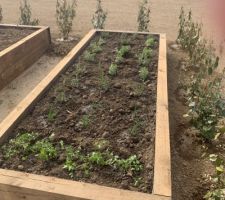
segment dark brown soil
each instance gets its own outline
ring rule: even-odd
[[[58,153],[57,159],[45,162],[41,161],[34,155],[30,155],[25,161],[22,155],[18,155],[9,160],[5,160],[2,152],[0,152],[0,167],[10,169],[25,171],[31,173],[70,179],[68,172],[63,168],[65,161],[65,153],[59,147],[59,142],[63,141],[65,145],[71,145],[76,149],[80,148],[82,153],[86,155],[94,151],[98,151],[105,152],[109,151],[121,158],[126,159],[135,154],[143,166],[143,171],[136,173],[119,171],[111,167],[107,166],[98,167],[94,165],[89,168],[90,174],[88,177],[78,168],[75,172],[73,179],[103,185],[126,189],[151,193],[152,192],[154,153],[155,119],[156,105],[156,88],[157,74],[158,52],[158,41],[155,45],[153,52],[153,57],[149,69],[149,75],[148,79],[144,84],[144,89],[139,95],[137,91],[138,86],[143,85],[138,74],[139,68],[137,55],[143,50],[145,41],[148,36],[127,34],[127,37],[131,39],[131,50],[123,63],[119,65],[118,74],[114,77],[108,76],[108,69],[110,65],[115,59],[116,50],[120,45],[120,34],[114,33],[108,36],[102,52],[97,54],[97,58],[95,62],[87,62],[82,55],[59,79],[49,90],[17,127],[13,132],[17,134],[28,132],[34,132],[39,135],[38,139],[51,138],[52,143],[57,147]],[[109,90],[103,91],[100,87],[99,82],[101,70],[103,71],[109,82]],[[84,70],[80,77],[78,86],[70,86],[75,77],[74,71],[79,64]],[[54,109],[57,113],[55,119],[50,121],[48,117],[50,109]],[[82,126],[81,120],[84,116],[88,116],[89,122],[87,127]],[[137,120],[141,123],[134,135],[130,130],[135,125]],[[103,141],[105,145],[102,149],[96,149],[96,144]],[[139,184],[135,186],[135,179],[141,178]],[[98,35],[94,40],[99,40]],[[158,38],[154,36],[157,42]]]
[[[5,49],[15,43],[27,36],[34,32],[36,30],[31,29],[27,29],[9,28],[1,28],[0,26],[0,51],[4,50]]]

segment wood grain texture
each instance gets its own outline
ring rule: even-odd
[[[169,198],[157,196],[154,195],[118,189],[92,184],[66,180],[56,178],[30,174],[0,169],[0,190],[1,200],[25,200],[23,199],[32,200],[169,200]]]
[[[51,42],[50,33],[50,31],[48,27],[39,27],[22,26],[4,25],[0,25],[0,28],[14,27],[19,28],[27,28],[31,29],[32,28],[36,31],[7,48],[0,52],[0,90],[23,72],[41,57],[47,49],[48,49]]]
[[[168,103],[168,99],[167,76],[167,64],[166,41],[166,35],[162,34],[160,36],[159,56],[158,69],[157,93],[156,121],[155,149],[155,157],[154,172],[153,193],[155,194],[167,196],[171,196],[171,170],[170,141],[169,126]]]

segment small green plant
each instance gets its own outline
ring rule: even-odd
[[[124,46],[126,46],[130,45],[131,41],[131,39],[126,35],[128,34],[122,33],[120,37],[120,44]]]
[[[101,0],[97,0],[97,5],[95,13],[92,18],[92,23],[94,28],[97,29],[104,29],[105,23],[107,16],[107,12],[103,10],[102,6],[102,2]]]
[[[93,53],[87,50],[84,52],[84,60],[90,62],[95,62],[96,54],[97,53]]]
[[[71,80],[70,85],[73,87],[79,87],[80,81],[80,77],[85,71],[85,67],[81,66],[80,61],[79,63],[75,65],[75,69],[73,73],[73,78]]]
[[[92,152],[89,156],[88,158],[89,162],[93,163],[91,164],[95,164],[101,166],[107,165],[106,164],[106,162],[102,153],[98,152]]]
[[[204,197],[204,199],[209,200],[220,200],[225,199],[225,165],[224,160],[217,155],[213,154],[210,155],[210,160],[213,164],[215,168],[215,174],[212,176],[210,176],[210,180],[212,183],[210,190],[207,193]]]
[[[47,160],[53,159],[57,157],[57,151],[56,149],[51,142],[45,139],[42,140],[38,141],[37,141],[33,147],[32,148],[34,153],[37,153],[39,158],[44,161],[49,161]]]
[[[146,81],[148,78],[149,72],[147,67],[141,67],[139,71],[139,76],[142,81]]]
[[[108,71],[109,75],[114,76],[117,74],[118,68],[117,64],[114,64],[112,63],[109,68],[109,73]]]
[[[57,98],[56,96],[57,101],[62,103],[67,101],[67,99],[64,91],[60,91],[57,96]]]
[[[3,10],[1,4],[0,6],[0,24],[2,22],[3,18]]]
[[[129,130],[130,134],[133,136],[138,136],[142,129],[143,124],[142,120],[141,120],[137,118],[135,118],[134,124],[132,126]]]
[[[145,46],[150,48],[154,47],[155,43],[155,41],[153,37],[150,37],[146,40],[145,45]]]
[[[89,126],[91,122],[91,120],[89,116],[87,115],[83,115],[80,122],[81,122],[82,127],[85,128],[89,127]]]
[[[50,108],[48,112],[48,113],[47,117],[48,115],[48,119],[50,122],[54,121],[57,115],[57,111],[54,110],[56,109]]]
[[[127,46],[123,46],[119,49],[117,50],[116,55],[115,63],[119,64],[120,63],[121,63],[128,54],[131,48],[129,45]]]
[[[66,149],[66,160],[64,164],[63,169],[66,169],[69,173],[70,177],[73,178],[75,169],[76,169],[76,165],[74,161],[75,155],[74,150],[72,146],[67,146]]]
[[[137,20],[138,22],[138,31],[143,32],[147,32],[149,31],[148,28],[150,21],[150,8],[148,6],[148,0],[142,0],[142,1],[139,6],[139,11]]]
[[[39,24],[39,20],[37,19],[33,19],[33,20],[31,19],[32,15],[30,3],[29,5],[28,0],[23,0],[23,1],[20,5],[20,16],[19,23],[22,25],[37,25]]]
[[[56,21],[60,32],[63,39],[64,40],[68,40],[69,36],[69,34],[72,30],[73,22],[74,19],[76,14],[76,9],[75,11],[76,6],[76,2],[77,1],[73,0],[72,1],[71,5],[67,0],[57,0],[56,7]]]
[[[102,48],[100,44],[97,42],[95,42],[90,45],[91,52],[96,54],[102,52]]]
[[[143,95],[146,89],[145,85],[142,83],[138,83],[134,85],[136,86],[133,87],[134,94],[138,96],[139,96]]]
[[[37,134],[35,133],[25,133],[21,134],[18,134],[16,138],[10,140],[8,145],[5,145],[1,148],[3,148],[4,156],[7,159],[12,158],[12,157],[21,153],[22,154],[28,155],[31,151],[31,147],[32,143],[36,140],[37,136]]]
[[[138,58],[139,64],[139,65],[144,67],[148,67],[151,61],[152,55],[152,49],[151,49],[147,47],[145,47],[141,53]]]
[[[103,69],[100,67],[99,81],[99,85],[100,87],[103,91],[107,91],[110,87],[110,83],[108,78],[104,73]]]

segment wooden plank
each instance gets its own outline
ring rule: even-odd
[[[1,200],[20,200],[24,199],[35,200],[169,200],[169,198],[143,193],[124,190],[91,184],[74,181],[60,179],[52,177],[49,177],[18,172],[8,170],[0,169],[0,188]]]
[[[60,73],[68,67],[85,47],[88,43],[94,36],[96,32],[95,30],[91,30],[77,45],[77,46],[72,49],[69,54],[65,56],[65,57],[38,85],[20,102],[17,106],[0,124],[0,144],[2,144],[10,135],[11,131],[15,126],[20,119],[32,105],[43,93],[50,85],[60,74]]]
[[[170,141],[169,126],[168,103],[168,99],[167,76],[167,70],[166,39],[166,35],[161,34],[160,37],[159,55],[158,70],[157,94],[156,126],[155,145],[155,157],[154,172],[154,176],[153,193],[158,195],[171,196],[171,170],[170,147]]]
[[[29,67],[40,58],[49,47],[51,40],[49,27],[42,27],[39,30],[36,26],[35,28],[36,31],[24,38],[7,48],[0,52],[0,90],[4,87],[25,70]],[[7,25],[0,25],[0,27],[8,27]],[[26,26],[22,26],[22,28],[27,28]],[[16,27],[17,29],[17,26],[12,26],[12,25],[10,27]]]

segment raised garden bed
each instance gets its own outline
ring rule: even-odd
[[[41,27],[14,25],[0,24],[0,90],[4,87],[24,71],[40,58],[48,48],[50,44],[51,39],[50,38],[50,31],[48,27]]]
[[[85,36],[82,40],[17,107],[0,125],[0,144],[2,145],[0,155],[0,173],[0,193],[4,198],[9,196],[15,200],[23,198],[53,199],[57,198],[70,199],[124,199],[169,199],[171,195],[170,156],[168,111],[167,82],[166,47],[166,35],[144,33],[105,31],[99,31],[93,30]],[[72,179],[72,181],[63,179]]]

